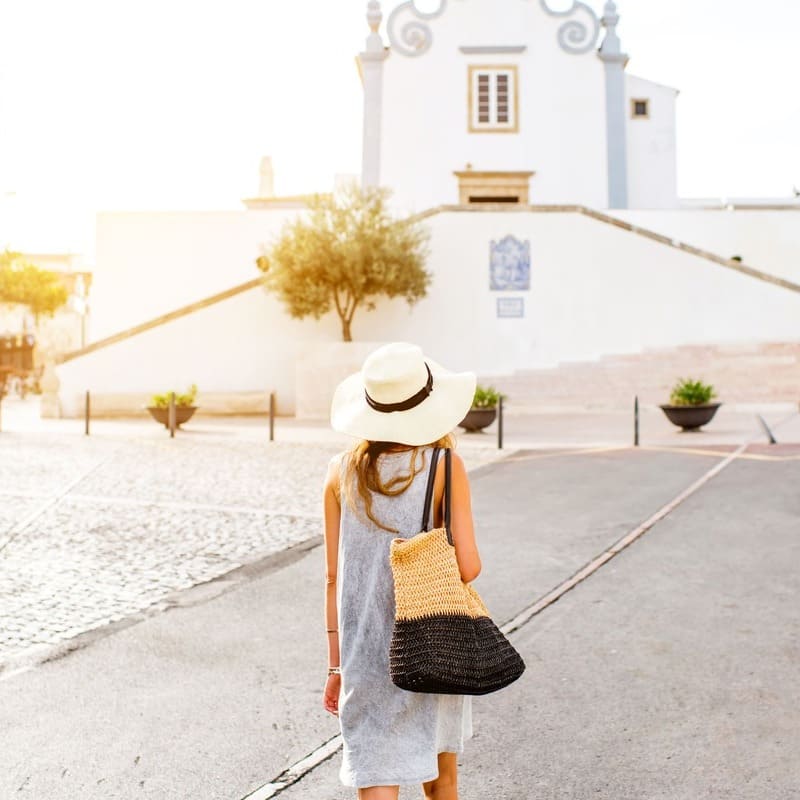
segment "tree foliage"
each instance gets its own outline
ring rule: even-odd
[[[266,253],[257,259],[257,265],[265,274],[265,286],[280,297],[292,317],[301,318],[311,316],[317,319],[335,309],[340,319],[344,341],[352,341],[351,326],[355,312],[362,307],[373,311],[378,297],[404,298],[411,306],[425,296],[431,279],[424,267],[427,251],[427,233],[418,223],[392,217],[387,208],[387,191],[379,189],[363,190],[353,187],[335,195],[316,195],[309,201],[307,214],[287,224],[279,238]]]
[[[21,304],[27,306],[36,318],[43,314],[52,315],[68,301],[68,292],[58,273],[40,268],[23,260],[21,254],[8,251],[0,254],[0,303],[13,304]]]

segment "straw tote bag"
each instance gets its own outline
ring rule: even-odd
[[[519,678],[525,668],[522,658],[490,618],[489,613],[475,589],[461,580],[451,532],[451,452],[445,449],[444,528],[429,530],[429,523],[439,448],[435,448],[432,455],[423,515],[422,532],[409,539],[394,539],[390,546],[390,561],[395,587],[396,613],[389,653],[391,679],[400,689],[428,693],[481,695],[501,689]]]

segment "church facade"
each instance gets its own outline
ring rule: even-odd
[[[685,203],[677,199],[675,173],[675,90],[628,74],[614,2],[606,2],[600,17],[579,0],[556,11],[547,0],[440,0],[422,10],[413,3],[368,1],[368,39],[358,61],[364,92],[363,185],[389,187],[398,212],[413,212],[430,233],[430,293],[411,309],[401,300],[383,300],[354,319],[354,343],[340,343],[337,316],[295,321],[261,285],[254,261],[286,222],[303,213],[303,199],[272,197],[271,162],[262,162],[262,197],[248,199],[240,212],[109,213],[98,217],[90,344],[58,364],[46,413],[79,415],[86,390],[92,390],[95,413],[129,413],[142,407],[150,393],[198,383],[205,412],[264,411],[269,391],[277,391],[279,412],[324,417],[333,387],[378,343],[395,340],[417,341],[435,360],[503,384],[503,376],[533,376],[538,387],[512,402],[540,409],[572,383],[576,404],[598,405],[620,374],[601,370],[600,384],[566,377],[572,365],[669,352],[683,370],[683,348],[699,346],[703,359],[690,367],[728,396],[749,400],[760,386],[796,402],[796,379],[779,383],[773,376],[800,352],[800,203]],[[632,369],[636,392],[645,403],[663,402],[673,370],[655,380],[652,368]],[[717,362],[741,352],[746,370],[717,371]]]
[[[438,8],[423,12],[411,1],[394,6],[385,22],[385,38],[380,34],[383,12],[379,1],[371,0],[367,14],[371,32],[359,61],[365,93],[363,182],[392,188],[398,208],[417,211],[443,205],[496,203],[542,205],[580,204],[594,208],[673,208],[677,206],[675,124],[677,90],[626,73],[628,60],[616,30],[619,18],[614,2],[607,2],[601,18],[584,2],[574,2],[568,10],[553,11],[547,0],[439,0]]]

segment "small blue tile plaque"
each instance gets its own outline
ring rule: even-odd
[[[524,298],[512,297],[502,297],[497,299],[497,318],[522,318],[525,316],[524,311]]]

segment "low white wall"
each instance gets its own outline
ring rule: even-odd
[[[94,270],[90,301],[91,312],[88,337],[92,342],[259,276],[255,262],[261,251],[299,211],[288,209],[256,209],[258,210],[191,212],[128,212],[100,213],[97,218],[96,266]]]
[[[430,267],[435,276],[429,296],[411,311],[401,302],[385,304],[357,324],[358,338],[411,339],[421,342],[435,358],[458,369],[472,369],[484,374],[496,374],[572,360],[588,360],[610,353],[638,352],[646,347],[666,347],[687,344],[800,340],[800,295],[584,216],[570,213],[448,212],[427,220],[432,232]],[[494,292],[489,290],[489,245],[509,234],[531,243],[531,290],[527,292]],[[525,303],[524,319],[497,319],[497,297],[520,297]]]
[[[778,276],[800,283],[800,208],[796,210],[728,210],[696,209],[651,211],[637,210],[615,211],[608,212],[631,223],[699,247],[726,258],[738,255],[749,265]]]
[[[444,212],[425,221],[431,231],[430,269],[434,276],[429,296],[411,310],[403,301],[381,302],[375,312],[359,311],[354,320],[354,335],[360,343],[402,340],[420,343],[432,358],[451,368],[494,375],[571,360],[588,360],[610,353],[636,352],[646,347],[765,341],[800,341],[800,295],[576,213]],[[182,388],[196,381],[203,393],[265,393],[276,389],[281,413],[294,413],[297,384],[316,394],[299,405],[321,416],[336,380],[320,368],[319,351],[340,340],[339,318],[332,314],[320,321],[289,319],[277,301],[259,288],[58,367],[63,414],[80,414],[83,392],[135,395]],[[531,291],[490,292],[489,244],[508,235],[531,242]],[[523,319],[498,319],[497,298],[522,298],[526,309]],[[335,359],[337,374],[357,369],[363,351],[355,358]],[[212,255],[192,263],[196,270],[214,270],[218,261]]]
[[[269,392],[277,392],[278,413],[294,414],[295,367],[300,341],[331,341],[338,333],[334,319],[298,321],[288,317],[274,298],[270,297],[259,287],[159,327],[60,365],[57,369],[62,416],[82,415],[85,391],[90,390],[98,399],[97,410],[101,412],[104,402],[118,412],[126,406],[131,410],[145,403],[150,394],[172,390],[183,391],[193,382],[199,386],[198,404],[203,407],[203,394],[218,396],[214,404],[218,411],[220,401],[227,403],[229,411],[243,410],[234,397],[224,401],[226,395],[251,395],[254,409],[262,407]]]
[[[305,342],[298,344],[297,357],[295,367],[295,391],[294,395],[295,415],[301,419],[325,419],[329,417],[330,407],[334,392],[340,381],[361,369],[366,356],[386,342],[359,341],[355,342]]]

